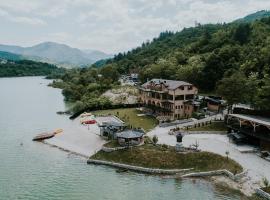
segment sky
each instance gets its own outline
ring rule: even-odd
[[[185,27],[189,27],[194,26],[196,21],[202,24],[209,23],[218,23],[229,22],[260,10],[270,10],[270,0],[0,0],[0,43],[4,44],[26,46],[32,46],[42,42],[49,41],[63,43],[76,48],[99,50],[108,53],[115,54],[119,52],[127,51],[138,46],[144,41],[151,40],[159,35],[159,33],[166,30],[179,31]]]

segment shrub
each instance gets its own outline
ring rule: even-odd
[[[267,178],[265,176],[262,180],[264,187],[269,187],[270,185],[270,184]]]
[[[154,145],[156,145],[158,141],[158,138],[155,134],[153,138],[153,140],[152,138]]]

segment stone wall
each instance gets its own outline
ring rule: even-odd
[[[263,189],[258,188],[257,190],[256,188],[256,194],[263,198],[268,199],[266,200],[270,200],[270,194],[267,193],[262,190]]]
[[[219,176],[221,175],[229,177],[230,179],[234,181],[238,181],[243,177],[246,175],[247,171],[242,171],[244,172],[235,175],[229,171],[225,169],[221,170],[219,170],[204,172],[199,172],[186,174],[182,176],[183,178],[186,177],[200,177],[215,176]]]
[[[103,146],[101,150],[108,153],[111,152],[121,150],[127,148],[125,147],[114,147],[116,148],[107,147]]]
[[[180,173],[185,173],[185,172],[193,170],[193,168],[187,169],[167,169],[169,170],[163,169],[148,168],[136,166],[124,164],[111,162],[107,161],[103,161],[99,160],[88,159],[87,163],[90,164],[105,165],[114,167],[122,169],[125,169],[138,172],[152,174],[161,174],[172,175]]]

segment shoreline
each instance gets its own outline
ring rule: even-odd
[[[224,172],[223,170],[210,171],[206,172],[199,172],[198,176],[197,173],[193,173],[187,174],[184,172],[189,172],[193,170],[191,169],[167,169],[163,171],[163,169],[146,168],[142,169],[143,167],[136,166],[132,165],[127,165],[119,163],[115,165],[111,165],[109,164],[110,162],[99,160],[102,164],[99,163],[95,161],[96,162],[91,163],[91,160],[89,163],[89,158],[91,157],[86,155],[55,145],[51,144],[45,141],[44,140],[43,144],[49,145],[49,146],[74,155],[79,156],[85,159],[86,159],[86,164],[102,165],[107,167],[111,167],[117,169],[123,169],[128,171],[132,171],[135,173],[149,174],[155,176],[164,176],[165,178],[176,179],[205,179],[209,180],[212,184],[218,184],[230,189],[236,190],[240,192],[247,197],[251,197],[252,195],[256,194],[256,190],[257,188],[245,186],[245,185],[242,180],[238,181],[234,180],[228,176]],[[204,174],[205,173],[211,173],[208,175],[200,175],[200,173]],[[246,173],[246,171],[245,171],[244,171],[239,174]],[[240,179],[248,178],[245,176]],[[154,172],[156,171],[160,171],[160,170],[164,172]],[[124,167],[129,166],[128,169]],[[179,173],[183,173],[180,176]],[[136,168],[137,169],[132,169],[132,168]],[[142,170],[139,169],[141,168]],[[193,175],[195,174],[196,176]]]

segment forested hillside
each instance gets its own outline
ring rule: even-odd
[[[176,79],[188,81],[194,84],[204,91],[211,91],[215,90],[217,81],[221,80],[226,72],[233,70],[240,70],[248,77],[252,72],[258,74],[258,78],[262,78],[264,75],[269,73],[270,41],[270,18],[266,18],[252,23],[238,23],[211,25],[201,25],[194,28],[184,29],[183,31],[175,33],[167,32],[161,33],[159,37],[148,43],[145,43],[140,47],[124,54],[120,53],[114,59],[109,61],[111,65],[117,68],[120,73],[127,73],[130,71],[136,71],[140,72],[140,77],[143,82],[151,78],[161,78]]]
[[[17,61],[23,59],[23,56],[7,52],[1,51],[0,52],[0,60],[10,60]]]
[[[61,68],[57,68],[56,66],[50,64],[38,62],[27,60],[19,60],[15,61],[5,60],[0,61],[0,77],[10,77],[31,76],[48,76],[48,78],[58,78],[63,74],[65,70]]]
[[[184,29],[180,32],[175,33],[167,31],[160,34],[158,38],[155,38],[150,42],[143,43],[141,46],[126,53],[120,53],[105,63],[101,69],[90,68],[76,71],[76,73],[70,72],[63,77],[64,82],[60,84],[67,99],[74,101],[78,101],[85,105],[89,105],[93,98],[98,99],[101,92],[117,83],[117,73],[121,74],[133,72],[138,72],[142,83],[148,79],[155,78],[173,79],[187,81],[194,84],[198,87],[200,92],[216,92],[224,97],[230,105],[237,103],[248,103],[259,109],[270,109],[269,100],[270,102],[270,18],[264,18],[248,23],[235,22],[228,24],[215,24],[199,25],[196,27]],[[102,73],[102,78],[92,74]]]

